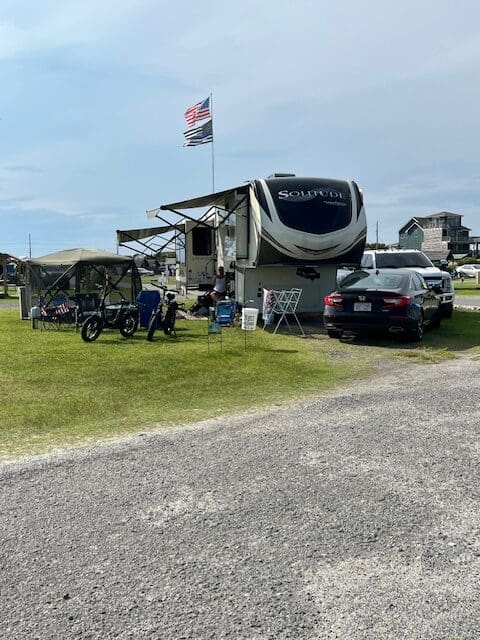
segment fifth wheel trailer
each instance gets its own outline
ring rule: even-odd
[[[366,237],[366,218],[362,193],[355,181],[313,177],[300,177],[290,174],[273,174],[267,178],[254,180],[221,192],[164,205],[150,212],[150,216],[165,220],[166,211],[175,214],[180,220],[170,226],[182,249],[178,253],[179,271],[184,273],[186,285],[189,284],[189,264],[198,263],[199,256],[193,253],[194,241],[184,242],[178,230],[182,228],[184,237],[201,226],[204,240],[211,233],[211,243],[204,242],[204,277],[211,275],[207,271],[221,265],[235,273],[235,296],[240,303],[261,309],[263,289],[289,289],[295,287],[303,290],[298,312],[318,313],[323,310],[323,297],[335,289],[337,267],[344,265],[358,266],[364,249]],[[124,244],[139,233],[149,233],[145,230],[117,231],[119,244]],[[209,207],[199,219],[187,214],[186,210]],[[150,232],[151,237],[156,232],[154,227]]]

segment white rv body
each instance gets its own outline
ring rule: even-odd
[[[265,179],[253,180],[225,191],[162,206],[150,213],[164,221],[165,211],[186,216],[170,228],[184,230],[184,242],[178,241],[177,262],[177,286],[205,287],[211,282],[216,266],[224,266],[226,272],[233,272],[235,279],[235,296],[240,304],[262,308],[263,290],[301,288],[302,294],[298,308],[299,312],[318,313],[323,312],[323,297],[335,289],[337,267],[346,265],[359,266],[366,239],[366,219],[362,194],[355,182],[335,179],[300,177],[289,174],[275,174]],[[182,213],[187,209],[211,207],[198,220]],[[132,230],[128,232],[118,232],[120,238],[146,237],[145,230]],[[199,237],[206,239],[208,226],[215,232],[215,243],[199,242]]]
[[[215,263],[216,247],[214,222],[206,220],[204,224],[200,225],[194,220],[184,220],[180,223],[184,226],[184,235],[178,238],[176,244],[176,285],[178,289],[190,287],[201,289],[209,289],[215,273]]]
[[[302,294],[298,309],[304,313],[320,313],[323,309],[323,297],[335,289],[337,267],[341,264],[359,264],[366,237],[366,218],[361,193],[355,183],[345,181],[277,176],[252,182],[248,186],[231,191],[223,202],[226,211],[235,211],[235,295],[240,303],[261,308],[264,289],[281,289],[302,288]],[[329,229],[327,233],[321,233],[312,220],[302,221],[298,220],[287,226],[279,213],[278,200],[282,199],[287,207],[293,200],[299,212],[305,210],[305,203],[309,203],[308,215],[315,214],[318,209],[318,201],[327,198],[330,203],[340,199],[342,194],[346,198],[343,204],[332,204],[331,207],[351,207],[350,215],[344,215],[344,224],[339,228]],[[217,254],[219,258],[225,253],[221,242],[226,232],[217,233]],[[298,275],[306,267],[319,277],[309,279]],[[230,266],[229,262],[218,259],[228,272]],[[312,232],[292,227],[294,225],[302,227],[312,227]],[[310,188],[297,188],[299,183],[304,187],[306,183]],[[328,183],[335,185],[329,190]],[[220,221],[219,230],[223,227]]]

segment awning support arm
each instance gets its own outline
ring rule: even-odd
[[[168,210],[174,213],[180,217],[181,218],[185,218],[198,224],[199,225],[204,226],[210,228],[215,228],[211,225],[206,223],[199,219],[188,216],[188,215],[171,208],[162,205],[161,209],[164,210]],[[162,219],[157,213],[156,216]]]
[[[237,208],[239,208],[247,199],[247,195],[245,195],[227,214],[226,216],[222,218],[221,222],[223,223],[229,218],[231,214],[235,212]],[[226,209],[223,210],[227,211]]]
[[[147,249],[150,250],[150,249],[149,245],[145,243],[138,239],[134,238],[124,231],[122,232],[124,234],[131,238],[131,240],[127,242],[133,241],[138,243],[143,246]],[[119,242],[119,246],[125,246],[125,243],[121,242],[120,244]],[[149,254],[145,254],[143,255],[147,255]]]

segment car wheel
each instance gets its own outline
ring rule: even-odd
[[[418,319],[416,327],[412,330],[407,333],[407,338],[411,341],[417,342],[422,340],[424,331],[424,316],[422,311]]]
[[[436,328],[440,327],[442,317],[442,313],[440,309],[439,309],[435,315],[431,320],[429,324],[429,328]]]
[[[447,318],[447,319],[452,317],[453,311],[453,303],[447,303],[449,304],[441,305],[442,318]]]
[[[329,338],[334,338],[338,339],[341,338],[342,332],[337,330],[327,330],[327,335],[328,333]]]

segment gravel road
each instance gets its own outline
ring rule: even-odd
[[[439,365],[411,365],[369,381],[298,404],[216,420],[0,466],[0,528],[1,534],[0,626],[2,639],[212,639],[257,640],[308,639],[377,640],[382,639],[463,640],[480,638],[480,537],[479,490],[480,360],[462,358]]]

